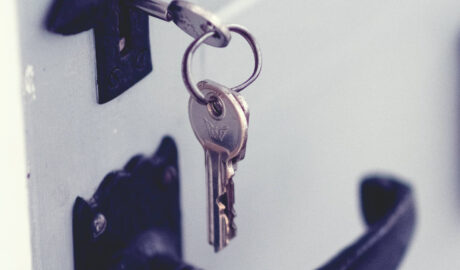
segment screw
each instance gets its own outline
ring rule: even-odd
[[[93,220],[92,226],[93,234],[93,238],[96,238],[102,234],[105,230],[107,226],[107,221],[105,217],[102,213],[98,213]]]
[[[111,71],[111,72],[109,76],[109,87],[111,88],[115,88],[119,87],[121,81],[122,75],[122,71],[120,68],[116,67]]]
[[[136,68],[142,70],[147,66],[148,59],[148,55],[147,50],[142,50],[137,54],[136,61]]]
[[[168,166],[165,170],[163,174],[163,183],[168,185],[169,184],[173,183],[176,180],[177,176],[177,171],[174,166]]]

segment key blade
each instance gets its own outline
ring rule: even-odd
[[[233,183],[231,178],[234,174],[232,167],[225,164],[225,153],[206,150],[205,155],[207,172],[208,200],[208,235],[209,243],[214,246],[215,253],[224,248],[235,235],[236,234],[235,227],[233,223],[234,216],[233,203]],[[224,179],[230,179],[227,181]]]

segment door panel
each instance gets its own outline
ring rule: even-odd
[[[359,179],[364,173],[376,171],[393,172],[406,178],[415,186],[421,211],[418,230],[402,269],[455,269],[459,267],[456,252],[460,237],[458,230],[458,105],[458,32],[460,28],[459,2],[451,0],[431,2],[401,1],[291,1],[282,5],[277,1],[197,1],[217,12],[227,21],[246,25],[257,38],[262,48],[264,65],[260,78],[243,92],[251,108],[249,136],[246,158],[240,163],[235,179],[238,235],[223,252],[215,254],[207,243],[205,174],[203,152],[189,125],[187,112],[188,96],[181,79],[180,68],[182,53],[192,40],[173,25],[150,19],[150,33],[154,72],[112,102],[99,106],[96,101],[94,37],[92,31],[65,37],[52,34],[44,29],[43,22],[51,0],[27,0],[18,2],[27,154],[27,172],[29,181],[34,269],[72,269],[71,209],[76,196],[89,197],[106,173],[123,165],[128,158],[138,153],[150,153],[166,133],[176,138],[179,148],[185,257],[190,262],[205,269],[266,269],[315,268],[361,233],[364,227],[360,222],[357,193]],[[234,34],[232,43],[225,49],[201,48],[196,58],[194,73],[197,78],[209,78],[230,86],[239,83],[252,71],[251,51],[241,38]]]

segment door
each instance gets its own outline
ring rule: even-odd
[[[195,1],[214,11],[227,22],[245,25],[257,38],[263,52],[263,68],[260,78],[243,92],[251,109],[249,136],[246,158],[239,165],[235,180],[238,235],[223,252],[215,254],[206,241],[206,196],[203,151],[190,128],[187,111],[188,95],[181,79],[181,56],[191,39],[171,24],[150,18],[150,35],[154,72],[114,100],[101,106],[96,101],[94,36],[91,31],[66,37],[47,32],[42,25],[51,0],[26,0],[18,2],[18,11],[22,106],[25,118],[26,162],[32,241],[32,263],[35,270],[73,269],[71,211],[76,196],[90,197],[106,173],[122,166],[128,158],[138,153],[151,153],[164,134],[173,135],[179,148],[185,259],[189,262],[205,269],[311,269],[320,265],[362,233],[357,194],[359,180],[365,173],[386,172],[401,176],[415,187],[420,212],[416,236],[401,269],[456,269],[460,266],[456,252],[460,241],[458,208],[459,204],[458,137],[459,128],[458,35],[460,28],[460,2],[452,0],[431,1],[298,1],[282,2],[270,0]],[[195,77],[212,79],[231,87],[245,78],[252,68],[250,48],[236,35],[226,49],[202,48],[196,58]]]

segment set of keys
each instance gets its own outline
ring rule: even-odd
[[[208,219],[209,241],[214,247],[217,252],[227,245],[230,240],[236,235],[236,227],[234,220],[236,214],[234,208],[234,188],[233,177],[235,173],[237,163],[244,158],[248,131],[249,110],[245,101],[238,93],[210,80],[198,82],[198,87],[206,96],[214,100],[204,106],[191,97],[189,104],[189,114],[191,125],[195,134],[205,151],[205,160],[208,195]]]
[[[192,56],[200,44],[213,34],[213,32],[208,33],[197,39],[188,47],[184,56],[182,73],[185,84],[191,95],[189,103],[189,116],[192,128],[205,153],[205,159],[208,207],[208,237],[210,244],[214,246],[216,252],[227,246],[230,240],[236,236],[237,229],[234,221],[236,214],[234,207],[235,198],[233,177],[237,168],[238,161],[244,160],[248,136],[249,116],[249,108],[245,100],[238,92],[244,89],[257,78],[261,70],[260,51],[253,37],[245,28],[235,25],[230,25],[229,30],[240,34],[247,40],[253,51],[255,59],[255,67],[252,75],[247,81],[233,88],[229,88],[211,80],[203,80],[195,85],[191,77],[190,69]]]
[[[164,21],[173,21],[176,25],[195,39],[187,49],[184,55],[182,66],[182,75],[185,85],[191,96],[189,103],[189,116],[192,128],[198,140],[204,148],[205,158],[208,205],[208,237],[210,244],[214,246],[216,252],[228,245],[229,241],[236,236],[236,227],[234,220],[236,213],[234,209],[235,198],[233,177],[237,168],[237,163],[245,157],[246,145],[248,137],[249,111],[246,101],[239,93],[254,81],[258,76],[261,70],[261,55],[260,50],[253,36],[244,27],[237,25],[223,25],[214,14],[192,3],[180,0],[175,0],[169,3],[159,0],[126,0],[128,4]],[[240,35],[249,43],[254,56],[255,62],[253,73],[246,81],[235,87],[229,88],[210,80],[205,80],[195,83],[191,74],[191,66],[192,56],[200,45],[204,43],[216,47],[226,47],[231,39],[231,31]]]

